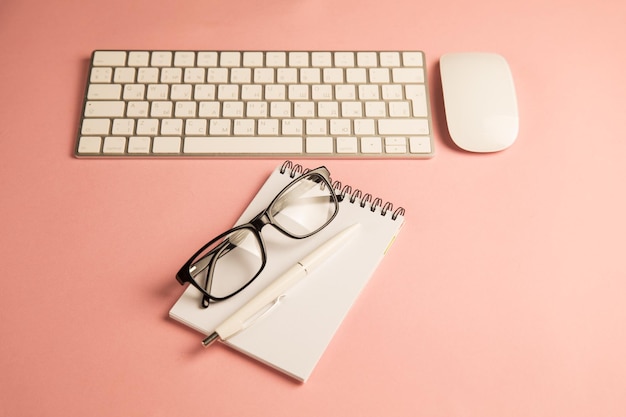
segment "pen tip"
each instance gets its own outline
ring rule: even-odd
[[[213,342],[219,338],[219,336],[217,332],[213,332],[212,334],[205,338],[202,342],[203,347],[205,347],[205,348],[212,344]]]

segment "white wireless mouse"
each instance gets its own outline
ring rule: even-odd
[[[444,55],[439,59],[445,111],[448,128],[452,140],[462,149],[473,152],[496,152],[507,148],[513,144],[518,135],[519,123],[517,101],[514,83],[508,63],[501,55],[490,53],[453,53]]]

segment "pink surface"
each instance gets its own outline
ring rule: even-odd
[[[625,76],[626,4],[622,1],[390,1],[355,0],[207,1],[109,0],[100,2],[5,0],[0,4],[0,152],[2,279],[0,294],[0,416],[481,416],[623,416],[626,411],[626,265],[624,258],[626,227],[626,171]],[[173,275],[193,249],[233,223],[278,160],[150,160],[130,161],[78,160],[71,157],[90,52],[95,49],[423,49],[427,56],[437,155],[430,161],[305,161],[310,168],[325,163],[336,178],[407,208],[407,224],[336,336],[309,381],[303,386],[220,345],[202,350],[199,335],[168,319],[167,312],[182,291]],[[502,53],[510,62],[517,88],[522,127],[515,146],[495,155],[470,155],[454,148],[445,128],[437,60],[445,52],[476,50]]]

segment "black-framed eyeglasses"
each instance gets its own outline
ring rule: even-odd
[[[296,239],[301,239],[311,236],[326,227],[337,215],[342,197],[331,185],[329,171],[323,166],[302,174],[287,185],[273,200],[266,209],[262,211],[249,222],[235,227],[219,235],[198,250],[183,266],[177,273],[176,278],[180,284],[190,283],[203,294],[202,306],[206,308],[210,303],[225,300],[239,293],[256,279],[265,267],[267,255],[261,231],[264,226],[271,225],[286,236]]]

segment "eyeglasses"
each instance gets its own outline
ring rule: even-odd
[[[239,293],[254,281],[264,269],[267,257],[265,244],[260,232],[265,225],[271,225],[286,236],[296,239],[304,239],[322,230],[336,217],[343,194],[337,194],[331,185],[329,171],[323,166],[298,176],[280,192],[269,205],[249,222],[235,227],[219,235],[198,250],[183,266],[177,273],[176,278],[181,285],[188,283],[192,285],[203,294],[202,306],[206,308],[210,303],[225,300]]]

